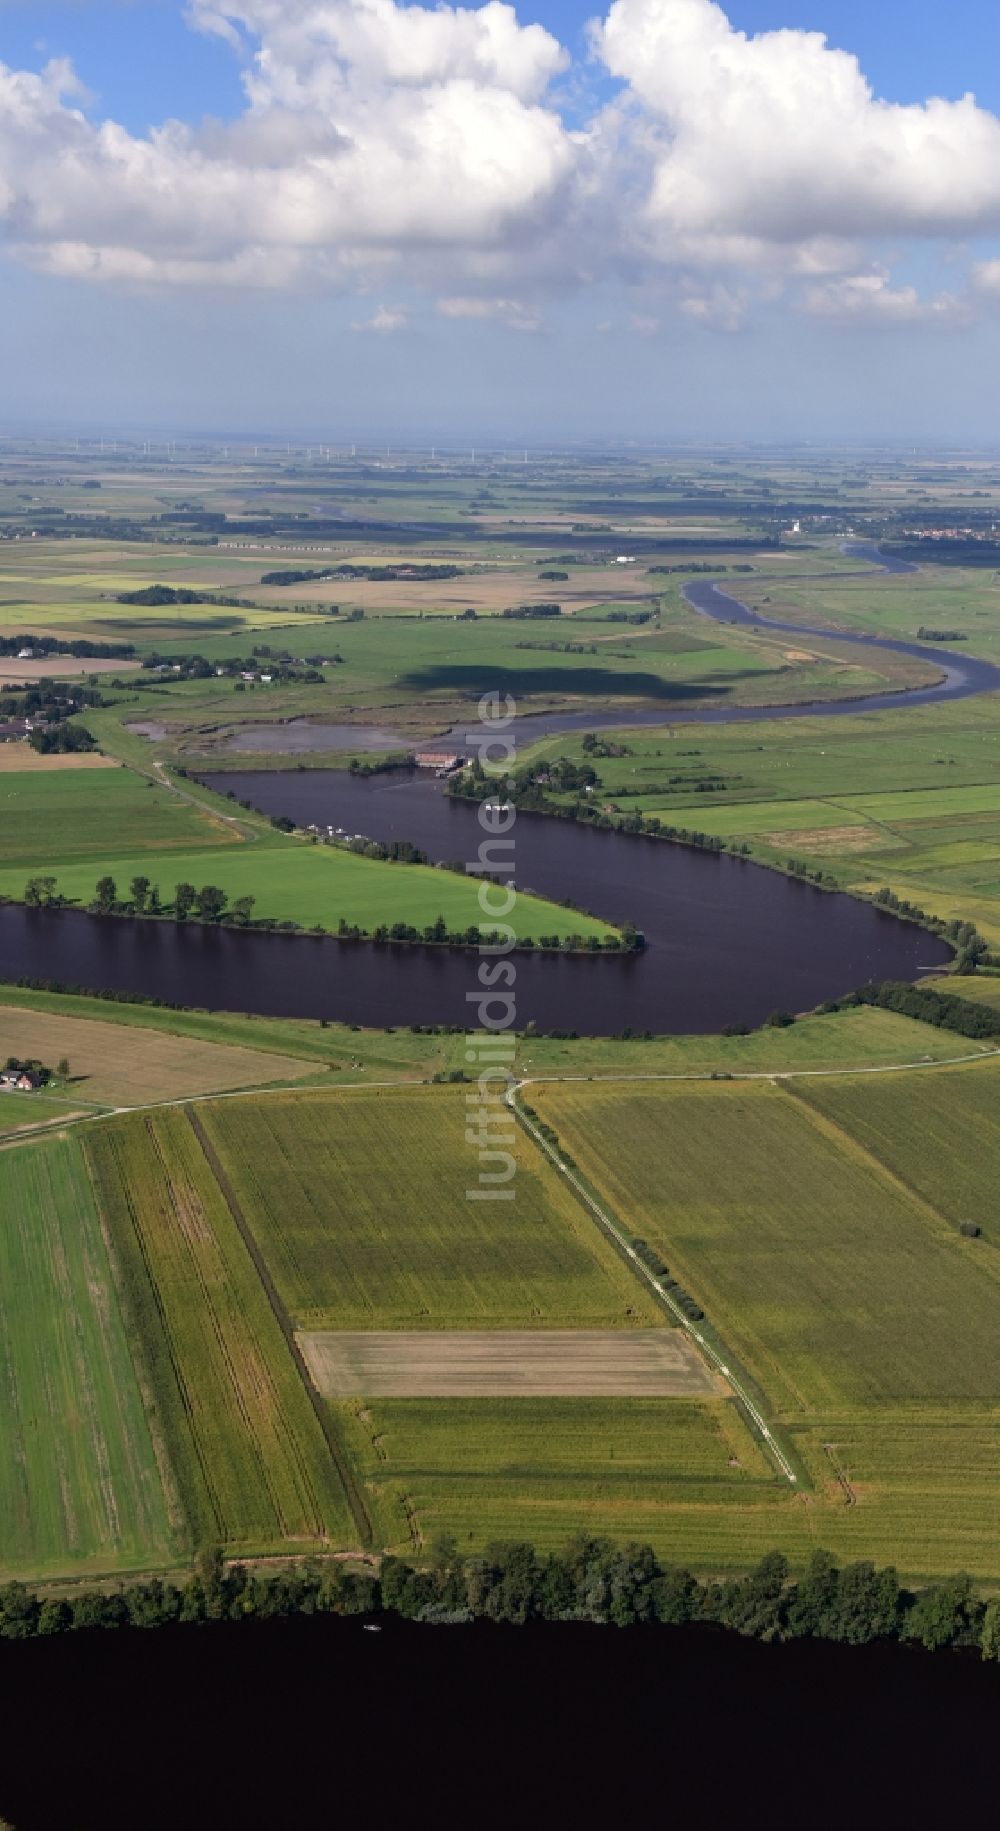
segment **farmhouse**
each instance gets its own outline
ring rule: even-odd
[[[458,754],[428,751],[414,753],[417,767],[433,769],[439,774],[446,775],[451,773],[463,765],[464,759]]]
[[[7,1090],[28,1091],[36,1091],[42,1083],[41,1078],[35,1071],[20,1069],[0,1070],[0,1088]]]

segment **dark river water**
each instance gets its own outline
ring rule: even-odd
[[[514,826],[514,875],[519,887],[572,902],[616,924],[631,920],[648,938],[645,952],[627,957],[516,957],[516,1025],[600,1035],[622,1031],[712,1032],[732,1023],[755,1025],[776,1008],[799,1012],[875,978],[913,979],[951,957],[945,945],[927,933],[844,895],[832,895],[733,857],[525,814]],[[325,1017],[363,1025],[472,1023],[478,961],[474,953],[252,933],[9,907],[0,907],[0,974],[44,977],[82,986],[150,994],[177,1003],[274,1015]],[[300,823],[332,824],[379,839],[409,838],[435,860],[475,862],[482,833],[476,806],[445,797],[438,782],[416,774],[351,777],[345,771],[231,773],[206,779],[272,813],[287,813]]]
[[[0,1696],[4,1725],[0,1815],[18,1831],[275,1831],[305,1826],[434,1826],[459,1831],[649,1822],[715,1831],[743,1815],[748,1792],[767,1792],[769,1817],[804,1801],[810,1827],[935,1826],[994,1822],[1000,1671],[971,1655],[931,1654],[898,1645],[852,1648],[806,1641],[772,1646],[703,1628],[427,1626],[385,1621],[374,1635],[359,1622],[320,1615],[282,1621],[73,1633],[26,1642],[0,1641]]]

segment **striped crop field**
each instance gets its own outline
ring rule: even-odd
[[[512,1201],[478,1201],[466,1197],[478,1174],[477,1150],[465,1140],[467,1090],[456,1087],[293,1093],[212,1103],[201,1109],[201,1120],[250,1223],[282,1300],[298,1329],[419,1329],[618,1328],[657,1325],[665,1318],[531,1141],[517,1130],[512,1145],[517,1165]]]
[[[358,1543],[346,1496],[322,1426],[284,1332],[190,1117],[181,1109],[112,1120],[89,1133],[87,1149],[102,1209],[121,1264],[127,1314],[172,1463],[194,1544],[221,1542],[234,1551],[293,1549]]]
[[[780,1409],[807,1415],[833,1406],[1000,1399],[1000,1292],[968,1243],[783,1088],[766,1084],[648,1088],[591,1084],[536,1086],[531,1099],[629,1226],[655,1246]]]
[[[661,1555],[719,1569],[735,1568],[779,1542],[803,1559],[811,1546],[809,1522],[800,1502],[774,1478],[774,1470],[729,1401],[559,1398],[379,1399],[334,1403],[338,1426],[368,1487],[382,1542],[403,1549],[430,1542],[438,1532],[453,1533],[464,1552],[482,1548],[494,1539],[525,1538],[546,1549],[561,1547],[579,1531],[652,1542]]]
[[[861,1081],[856,1077],[834,1077],[797,1084],[799,1093],[818,1111],[843,1129],[860,1146],[925,1200],[950,1224],[979,1226],[985,1239],[967,1247],[971,1258],[994,1262],[993,1248],[1000,1247],[1000,1192],[997,1185],[997,1166],[1000,1161],[1000,1059],[928,1075],[888,1074]],[[1000,1278],[1000,1255],[996,1255],[995,1272]]]
[[[785,1084],[534,1084],[530,1098],[619,1222],[652,1243],[755,1379],[808,1479],[794,1511],[773,1522],[773,1543],[798,1557],[798,1524],[841,1556],[894,1561],[914,1581],[943,1575],[960,1563],[979,1578],[1000,1579],[995,1523],[1000,1477],[1000,1257],[991,1243],[989,1166],[995,1159],[997,1065],[987,1060],[966,1068],[798,1080]],[[728,1525],[748,1557],[761,1516],[735,1500]],[[984,1238],[963,1238],[959,1224],[968,1214],[981,1222]],[[695,1559],[706,1542],[699,1526],[687,1542]]]
[[[84,1574],[91,1570],[126,1570],[171,1561],[175,1541],[152,1438],[130,1357],[107,1252],[81,1152],[73,1139],[55,1137],[0,1153],[0,1568],[6,1574]]]

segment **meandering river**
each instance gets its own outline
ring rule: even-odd
[[[626,958],[518,956],[517,1025],[604,1035],[621,1031],[713,1032],[729,1024],[759,1024],[773,1009],[804,1010],[873,978],[913,979],[950,958],[948,947],[930,935],[844,895],[832,895],[738,859],[539,817],[521,816],[516,829],[516,878],[519,888],[573,903],[616,924],[633,921],[648,939],[646,952]],[[474,955],[422,947],[386,947],[85,916],[0,907],[0,972],[149,995],[180,1003],[277,1015],[325,1017],[364,1025],[466,1023],[476,982]],[[437,861],[475,861],[480,840],[475,807],[449,799],[427,778],[382,776],[360,779],[333,771],[258,772],[205,779],[268,811],[385,839],[409,838]],[[1000,689],[1000,668],[972,657],[906,642],[843,632],[847,640],[928,660],[942,672],[937,684],[901,695],[882,693],[847,702],[676,711],[606,707],[518,718],[515,729],[520,745],[559,731],[688,723],[737,723],[920,705]],[[714,619],[815,638],[816,627],[764,618],[721,586],[700,579],[685,587],[690,604]],[[357,749],[365,748],[364,728],[307,726],[308,741],[327,748],[330,730],[349,731]],[[457,726],[438,740],[462,745],[466,731]],[[369,735],[382,749],[394,736],[382,727]],[[327,927],[340,915],[332,898]]]

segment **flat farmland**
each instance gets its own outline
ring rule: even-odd
[[[56,1137],[0,1153],[0,1569],[5,1574],[70,1574],[139,1568],[171,1561],[175,1537],[119,1309],[107,1253],[82,1156],[75,1141]]]
[[[720,1396],[728,1392],[723,1381],[712,1375],[688,1338],[678,1330],[661,1328],[641,1331],[490,1331],[444,1333],[388,1331],[303,1333],[297,1338],[317,1388],[326,1399],[356,1395],[410,1397],[494,1396],[677,1397]]]
[[[100,1204],[122,1268],[126,1312],[180,1491],[191,1539],[196,1545],[220,1541],[236,1553],[357,1543],[344,1491],[318,1418],[246,1246],[186,1113],[171,1109],[155,1115],[113,1120],[89,1133],[86,1147]]]
[[[246,895],[255,899],[254,916],[334,929],[341,918],[369,929],[400,919],[422,929],[443,915],[449,930],[460,931],[485,922],[475,880],[430,866],[393,864],[336,848],[273,837],[241,844],[230,826],[213,814],[170,797],[170,807],[158,806],[165,823],[201,822],[193,831],[179,831],[185,850],[174,850],[168,838],[169,824],[157,842],[155,794],[167,797],[170,791],[150,787],[150,825],[126,854],[117,826],[109,843],[109,824],[114,818],[114,800],[82,799],[79,827],[73,827],[73,797],[60,812],[37,795],[25,796],[13,826],[6,828],[5,786],[0,786],[0,895],[21,898],[29,870],[55,875],[58,892],[84,905],[93,899],[97,877],[110,873],[124,898],[133,875],[145,875],[159,886],[163,902],[171,902],[177,882],[211,883],[223,888],[231,902]],[[610,924],[529,895],[522,895],[512,918],[521,937],[613,934]],[[45,788],[71,778],[47,778]]]
[[[4,771],[0,777],[0,864],[5,868],[7,893],[19,895],[24,886],[15,873],[33,871],[70,875],[77,864],[80,895],[92,896],[96,877],[103,874],[110,851],[120,855],[132,846],[146,854],[132,859],[134,872],[149,875],[158,853],[175,848],[225,848],[233,839],[232,829],[213,811],[196,807],[171,790],[123,768],[96,770],[84,767],[50,771]]]
[[[780,1411],[804,1416],[850,1405],[870,1406],[901,1400],[966,1402],[1000,1397],[1000,1295],[973,1247],[799,1099],[769,1084],[652,1087],[536,1084],[530,1098],[622,1221],[658,1249]]]
[[[532,1143],[518,1130],[512,1146],[517,1164],[514,1201],[470,1201],[465,1191],[478,1183],[478,1149],[465,1141],[466,1090],[444,1087],[291,1094],[208,1104],[200,1117],[257,1239],[282,1301],[299,1329],[380,1329],[641,1328],[663,1321],[645,1291]]]
[[[72,1099],[54,1098],[41,1093],[4,1092],[0,1093],[0,1137],[9,1137],[30,1132],[81,1116],[85,1109],[74,1106]]]
[[[132,1105],[289,1080],[316,1071],[317,1064],[278,1053],[219,1044],[107,1022],[0,1004],[0,1060],[12,1055],[41,1060],[52,1066],[65,1057],[70,1067],[69,1083],[60,1089],[62,1098],[106,1105]],[[10,1095],[0,1097],[30,1113],[38,1096]]]
[[[966,1223],[980,1226],[991,1247],[1000,1247],[1000,1193],[997,1170],[1000,1159],[1000,1061],[994,1060],[924,1076],[903,1074],[879,1076],[862,1085],[856,1079],[835,1077],[799,1084],[797,1093],[933,1206],[938,1213],[957,1228]],[[980,1250],[1000,1277],[1000,1262],[984,1243]]]
[[[498,1539],[530,1539],[540,1550],[559,1549],[578,1531],[651,1542],[663,1558],[689,1561],[700,1569],[740,1568],[778,1543],[801,1563],[815,1542],[810,1512],[781,1484],[730,1401],[558,1398],[397,1399],[343,1400],[330,1406],[365,1484],[382,1543],[405,1549],[430,1542],[437,1533],[453,1533],[462,1551],[475,1551]]]
[[[34,750],[27,742],[0,743],[0,775],[17,774],[49,775],[54,773],[102,770],[112,770],[120,767],[116,759],[97,752],[40,753]]]
[[[816,1490],[809,1503],[815,1540],[846,1560],[863,1558],[901,1567],[908,1580],[929,1580],[960,1569],[995,1584],[1000,1573],[997,1545],[997,1498],[1000,1487],[1000,1406],[979,1405],[956,1408],[916,1407],[829,1417],[821,1427],[794,1431],[796,1447],[815,1478]]]

